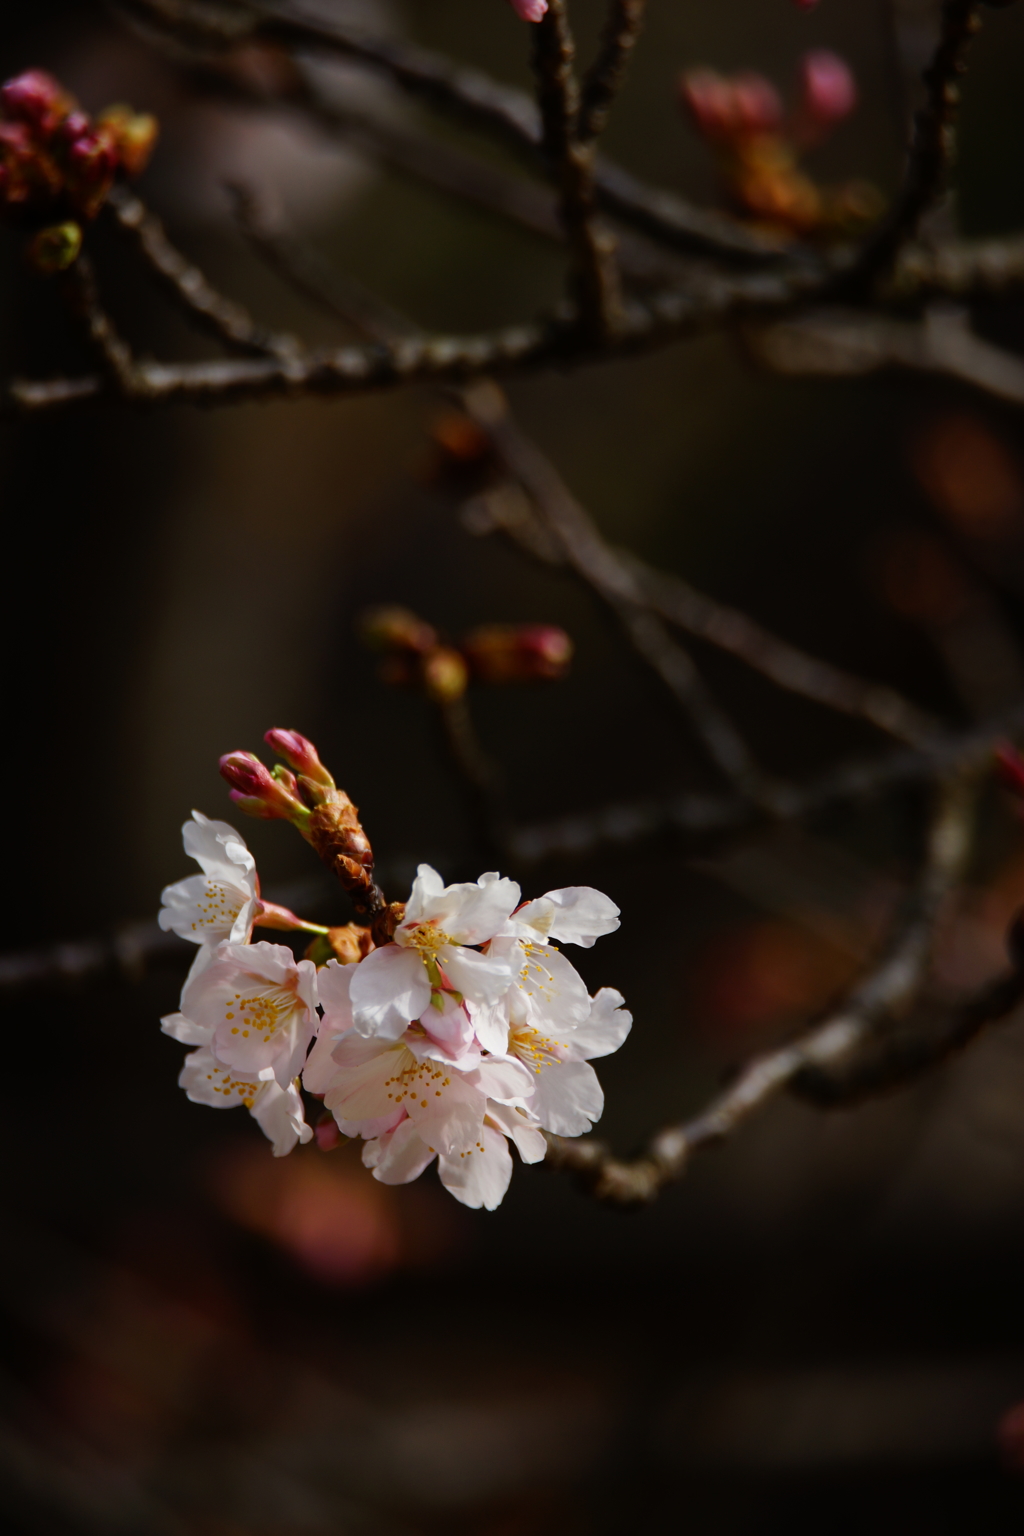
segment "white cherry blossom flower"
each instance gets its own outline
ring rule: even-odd
[[[547,1146],[535,1120],[526,1110],[489,1100],[476,1142],[457,1151],[437,1151],[423,1140],[422,1131],[411,1118],[403,1121],[394,1129],[366,1142],[362,1153],[364,1165],[372,1169],[375,1179],[388,1184],[402,1184],[415,1179],[437,1156],[440,1181],[460,1202],[472,1208],[496,1209],[506,1193],[513,1170],[507,1137],[514,1140],[524,1162],[531,1163],[543,1159]]]
[[[394,942],[374,950],[359,963],[350,991],[355,1028],[359,1034],[397,1041],[412,1022],[420,1019],[434,997],[443,1009],[443,994],[450,993],[456,1000],[485,1007],[495,1004],[508,988],[512,976],[507,956],[480,953],[475,947],[492,940],[508,920],[521,894],[517,884],[494,873],[484,874],[478,882],[445,886],[432,867],[420,864],[403,920],[394,933]]]
[[[252,945],[223,943],[214,952],[207,967],[185,984],[180,1013],[161,1020],[164,1030],[184,1042],[212,1047],[220,1063],[257,1082],[274,1080],[285,1089],[301,1071],[316,1026],[317,989],[316,966],[309,960],[296,961],[288,947],[262,942]]]
[[[632,1026],[632,1016],[624,1007],[621,993],[605,987],[593,998],[587,1019],[558,1040],[529,1025],[513,1025],[509,1034],[508,1055],[522,1063],[534,1077],[534,1086],[526,1106],[542,1127],[562,1136],[576,1136],[590,1131],[603,1112],[604,1094],[589,1059],[608,1055],[620,1047]]]
[[[178,1082],[191,1101],[217,1108],[231,1108],[243,1103],[272,1144],[274,1156],[286,1156],[298,1142],[307,1143],[314,1133],[305,1122],[301,1097],[294,1081],[284,1086],[273,1080],[260,1081],[239,1074],[222,1063],[207,1045],[188,1054]]]
[[[167,886],[162,893],[162,907],[158,919],[160,927],[200,946],[190,974],[190,979],[209,965],[214,949],[222,942],[247,943],[260,908],[259,883],[253,858],[240,834],[227,823],[208,819],[198,811],[193,811],[193,820],[184,824],[182,831],[185,852],[197,861],[203,873]]]
[[[494,1054],[504,1054],[509,1048],[510,1030],[527,1030],[556,1035],[572,1031],[590,1016],[591,1000],[581,976],[549,939],[591,947],[597,939],[619,927],[619,910],[605,894],[587,886],[555,890],[518,908],[488,947],[488,956],[507,959],[513,973],[510,987],[495,1004],[466,1000],[479,1042]]]

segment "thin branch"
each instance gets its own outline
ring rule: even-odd
[[[549,0],[547,12],[534,29],[533,67],[537,77],[544,150],[556,174],[561,194],[560,210],[574,264],[574,285],[582,326],[599,340],[615,335],[622,325],[622,296],[613,236],[600,223],[596,215],[593,148],[578,139],[579,91],[574,69],[574,43],[564,0]]]
[[[756,831],[771,821],[805,821],[839,805],[863,801],[886,790],[935,781],[946,774],[983,765],[1003,738],[1018,739],[1024,732],[1023,703],[962,733],[942,733],[921,749],[892,751],[875,757],[846,761],[800,786],[785,786],[770,814],[736,794],[685,794],[662,800],[651,799],[619,803],[565,817],[518,825],[511,839],[514,856],[523,866],[548,859],[588,855],[605,848],[612,850],[671,835],[699,847]]]
[[[926,297],[975,298],[1000,297],[1019,288],[1024,282],[1024,235],[1019,234],[986,239],[949,241],[935,244],[908,244],[901,249],[890,281],[883,290],[885,298]]]
[[[603,132],[613,103],[623,84],[630,56],[637,42],[645,17],[647,0],[609,0],[609,9],[598,54],[582,82],[578,137],[585,143],[594,140]]]
[[[759,770],[740,734],[715,700],[686,651],[674,641],[662,620],[651,611],[625,567],[618,562],[549,460],[520,430],[508,410],[504,395],[491,383],[463,392],[462,401],[469,415],[486,432],[502,467],[527,492],[546,531],[551,535],[564,563],[608,606],[621,623],[634,649],[648,663],[679,703],[709,757],[740,794],[766,806],[774,800],[775,788]]]
[[[892,264],[901,245],[916,232],[921,219],[943,190],[946,173],[955,149],[954,123],[960,99],[958,79],[966,70],[966,56],[970,41],[981,25],[979,0],[943,0],[941,36],[931,62],[923,77],[928,92],[924,107],[916,114],[904,182],[893,206],[864,245],[844,285],[861,286],[879,275]]]
[[[634,1204],[652,1200],[666,1185],[680,1177],[693,1153],[728,1138],[776,1095],[810,1070],[839,1068],[875,1042],[883,1030],[911,1005],[926,977],[937,917],[963,870],[971,848],[976,784],[958,776],[939,787],[937,807],[929,830],[927,856],[908,919],[878,966],[855,988],[843,1006],[794,1042],[751,1060],[739,1073],[731,1085],[694,1119],[660,1130],[637,1158],[626,1162],[613,1157],[604,1145],[589,1138],[568,1140],[548,1134],[548,1162],[577,1173],[596,1197],[617,1204]]]
[[[275,333],[254,320],[243,306],[221,295],[198,268],[176,249],[167,237],[163,224],[127,186],[116,185],[109,194],[107,206],[119,229],[128,236],[150,270],[186,311],[208,331],[230,347],[259,356],[291,357],[300,349],[296,338]]]
[[[503,865],[510,858],[511,825],[502,774],[484,747],[476,729],[467,699],[463,697],[438,704],[437,711],[450,764],[465,791],[480,847],[487,859]]]
[[[91,349],[98,359],[103,371],[99,384],[128,399],[134,395],[137,379],[137,366],[130,347],[120,335],[110,317],[101,305],[93,266],[90,258],[83,254],[61,278],[62,292],[72,314],[78,323]]]

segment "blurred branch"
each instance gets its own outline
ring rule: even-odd
[[[941,36],[923,79],[928,93],[924,107],[915,115],[906,171],[901,189],[890,211],[866,241],[844,285],[864,286],[891,265],[904,241],[915,234],[922,217],[943,190],[946,173],[955,148],[953,127],[961,95],[956,79],[965,72],[967,51],[971,40],[981,25],[979,0],[943,0]]]
[[[806,653],[779,638],[741,612],[715,602],[678,577],[655,570],[627,552],[615,550],[603,540],[592,518],[573,496],[555,468],[514,422],[504,394],[490,383],[463,392],[460,398],[470,417],[486,432],[503,469],[526,490],[547,537],[540,542],[516,514],[503,519],[501,500],[494,503],[491,526],[498,526],[534,557],[567,564],[616,611],[652,664],[673,667],[662,641],[667,639],[663,619],[730,653],[779,686],[833,710],[860,718],[905,742],[919,744],[931,739],[939,725],[934,719],[889,688],[864,681]],[[476,526],[484,531],[487,525],[477,513]],[[489,516],[486,501],[481,509],[484,520]]]
[[[581,141],[586,142],[597,138],[604,129],[613,103],[623,83],[630,55],[637,42],[645,17],[647,0],[609,0],[609,7],[598,55],[587,72],[582,85],[578,134]]]
[[[960,734],[939,733],[924,747],[844,762],[802,785],[787,785],[779,789],[771,816],[738,795],[684,794],[668,799],[619,803],[593,811],[518,826],[513,837],[514,855],[524,865],[552,857],[579,856],[601,848],[632,846],[643,839],[673,833],[692,842],[703,843],[754,831],[768,820],[791,821],[809,819],[839,804],[865,800],[885,790],[935,781],[949,773],[983,765],[1003,738],[1016,739],[1024,732],[1024,703]]]
[[[60,278],[63,295],[90,348],[98,359],[103,371],[99,384],[126,398],[134,397],[137,387],[137,368],[131,349],[118,332],[112,320],[100,303],[94,268],[89,257],[84,255]]]
[[[244,307],[218,293],[198,267],[181,254],[168,239],[162,222],[125,185],[114,185],[109,195],[107,205],[119,229],[128,236],[149,269],[193,319],[228,346],[260,356],[290,357],[300,349],[296,338],[277,334],[255,321]]]
[[[564,0],[548,0],[547,12],[534,28],[533,66],[537,78],[544,150],[556,174],[560,190],[560,211],[572,257],[580,323],[588,334],[602,340],[611,338],[620,330],[622,319],[622,296],[613,238],[596,218],[593,147],[578,138],[579,90],[574,68],[575,47]]]
[[[913,1002],[926,977],[937,920],[969,857],[973,838],[973,811],[977,788],[975,779],[957,775],[940,784],[929,828],[927,854],[908,917],[880,963],[855,988],[843,1006],[792,1043],[753,1059],[739,1071],[733,1083],[695,1118],[658,1132],[639,1157],[627,1162],[614,1158],[603,1144],[592,1139],[568,1140],[548,1134],[548,1161],[577,1173],[596,1197],[619,1205],[651,1201],[668,1183],[680,1177],[692,1153],[725,1140],[774,1097],[810,1070],[838,1069],[856,1060],[865,1048],[878,1048],[882,1035]],[[1018,991],[1008,985],[967,1006],[973,1019],[987,1006],[1011,1006],[1024,987],[1024,975],[1017,977]],[[922,1060],[921,1070],[933,1063]]]
[[[975,335],[967,311],[936,307],[927,311],[922,321],[906,321],[853,311],[815,311],[775,325],[749,327],[745,338],[756,359],[776,372],[793,376],[858,376],[889,368],[946,375],[1012,404],[1024,405],[1024,360]]]

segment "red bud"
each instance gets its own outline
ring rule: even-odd
[[[74,103],[52,76],[41,70],[30,70],[9,80],[0,87],[0,106],[8,118],[27,124],[45,136],[49,135],[73,107]]]
[[[572,657],[574,644],[568,634],[557,626],[537,624],[533,625],[492,625],[479,627],[464,638],[461,647],[475,678],[485,683],[501,684],[542,679],[553,680],[564,676]]]
[[[857,103],[857,88],[853,74],[843,59],[828,50],[816,50],[806,54],[802,60],[800,69],[803,108],[809,120],[819,127],[829,127],[849,115]]]
[[[264,739],[277,755],[283,758],[300,774],[316,783],[331,789],[335,787],[334,780],[319,759],[315,746],[306,738],[296,731],[279,728],[274,728],[266,732]]]
[[[1007,790],[1018,797],[1024,799],[1024,759],[1014,746],[1009,742],[998,745],[994,753],[997,775],[1000,781]]]

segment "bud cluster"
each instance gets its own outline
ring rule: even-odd
[[[30,70],[0,85],[0,213],[48,223],[36,233],[29,252],[33,264],[43,272],[63,270],[77,258],[82,239],[79,221],[95,218],[106,199],[118,173],[133,177],[146,166],[159,133],[156,119],[122,104],[111,106],[94,119],[79,109],[75,100],[54,78],[42,70]]]
[[[826,137],[857,105],[857,86],[851,70],[839,56],[825,49],[806,53],[800,63],[797,103],[788,115],[775,85],[754,71],[725,76],[704,67],[687,71],[679,81],[679,100],[699,133],[716,149],[729,193],[741,211],[770,227],[802,235],[847,231],[873,219],[881,209],[876,189],[860,181],[829,189],[817,186],[799,167],[800,154]]]
[[[454,646],[443,641],[434,628],[407,609],[389,606],[368,610],[361,619],[361,636],[370,647],[383,653],[380,676],[389,685],[419,688],[435,703],[446,704],[461,698],[471,680],[487,685],[502,685],[543,680],[557,680],[565,675],[573,654],[572,640],[564,630],[550,624],[484,625],[467,632]]]

